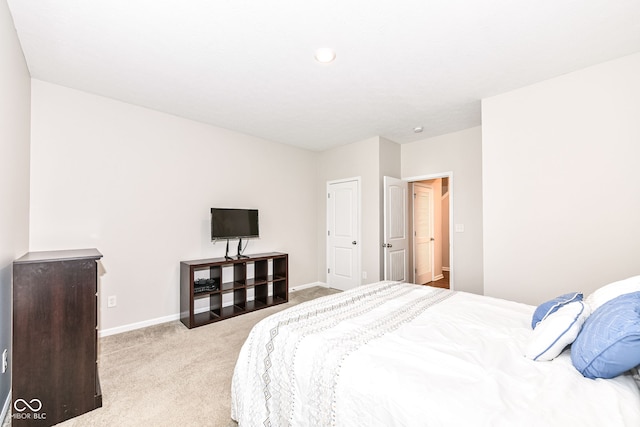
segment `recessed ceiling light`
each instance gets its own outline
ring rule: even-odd
[[[316,60],[321,63],[329,63],[336,59],[336,53],[333,49],[329,48],[320,48],[316,50],[315,55],[314,55]]]
[[[422,126],[418,126],[414,128],[414,132],[417,133],[421,133],[423,131],[423,127]]]

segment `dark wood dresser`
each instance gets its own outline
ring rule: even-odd
[[[84,249],[44,252],[30,252],[13,262],[13,330],[12,385],[12,426],[50,426],[102,406],[102,397],[98,378],[97,359],[97,262],[103,255],[95,249]]]

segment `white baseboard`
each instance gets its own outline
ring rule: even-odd
[[[129,324],[113,328],[105,329],[99,331],[99,336],[104,337],[131,331],[138,329],[172,321],[179,320],[180,318],[180,313],[162,317],[139,322]],[[318,282],[311,282],[313,283],[304,284],[293,287],[288,290],[291,292],[295,292],[300,290],[318,286],[327,287],[326,283]],[[199,310],[201,311],[207,311],[206,310]]]
[[[442,274],[438,275],[437,275],[433,277],[433,281],[436,281],[444,278],[444,275]]]
[[[289,289],[289,292],[295,292],[300,290],[318,286],[325,287],[327,287],[326,283],[320,282],[313,282],[311,283],[304,284],[296,286],[295,286]]]
[[[148,320],[129,324],[113,328],[105,329],[99,331],[99,336],[104,337],[147,327],[180,319],[180,313],[176,313],[176,314]]]
[[[448,267],[442,267],[443,272],[444,271],[448,271],[446,272],[450,271],[450,268]]]
[[[4,421],[9,409],[11,402],[11,391],[9,391],[5,402],[2,408],[2,412],[0,416],[0,424]]]

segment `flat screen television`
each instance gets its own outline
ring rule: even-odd
[[[255,238],[259,237],[259,232],[258,209],[211,208],[211,240],[223,239],[246,238]]]

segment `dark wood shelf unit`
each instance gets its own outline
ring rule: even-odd
[[[50,426],[103,406],[98,374],[97,357],[97,324],[98,314],[97,291],[98,260],[103,256],[96,249],[28,252],[13,263],[13,325],[12,390],[13,408],[21,408],[13,411],[12,426]],[[25,401],[30,403],[28,407],[24,405]]]
[[[218,258],[184,261],[180,262],[180,306],[181,312],[180,319],[184,325],[191,329],[200,326],[271,306],[288,302],[288,254],[276,252],[250,255],[246,258],[232,259]],[[218,285],[218,289],[199,292],[195,292],[195,278],[202,278],[213,279]],[[208,298],[208,311],[195,313],[195,301]],[[223,306],[223,298],[227,294],[232,301],[231,305]],[[253,299],[248,300],[249,290],[253,290]],[[247,274],[253,266],[253,275]]]

